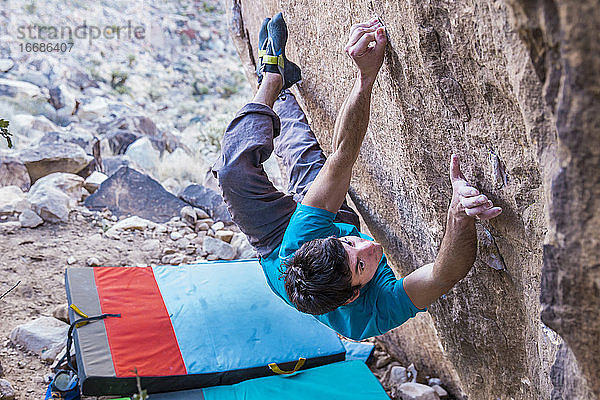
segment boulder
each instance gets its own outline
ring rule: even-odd
[[[69,325],[64,322],[52,317],[42,316],[32,321],[14,328],[10,334],[10,339],[13,344],[22,346],[25,350],[35,353],[40,354],[45,350],[58,349],[59,351],[66,345],[67,335]]]
[[[78,93],[69,86],[64,83],[62,83],[57,86],[53,87],[49,89],[50,103],[61,115],[67,116],[72,114],[75,112],[77,105],[77,97]]]
[[[245,259],[256,258],[257,254],[255,250],[249,242],[245,234],[241,233],[235,233],[230,243],[236,250],[236,254],[235,259]]]
[[[125,154],[129,146],[138,139],[142,137],[147,137],[155,148],[162,154],[166,150],[173,151],[176,146],[176,141],[174,137],[165,133],[161,133],[150,118],[143,116],[126,116],[114,120],[104,124],[100,124],[97,130],[98,133],[103,136],[103,154],[110,154],[114,155]]]
[[[26,197],[22,190],[17,186],[4,186],[0,188],[0,215],[10,215],[16,213],[21,213],[30,206],[29,202]]]
[[[108,177],[106,174],[97,171],[93,171],[91,175],[86,178],[84,182],[84,188],[90,193],[94,193],[99,187]]]
[[[155,171],[160,159],[160,152],[156,149],[154,147],[148,137],[142,137],[130,144],[125,152],[125,156],[129,157],[129,159],[133,161],[142,168],[149,171]]]
[[[34,228],[40,225],[44,222],[42,218],[31,209],[25,209],[19,216],[19,222],[22,227],[30,228]]]
[[[88,209],[98,211],[107,208],[116,216],[126,215],[136,215],[142,218],[158,223],[165,222],[175,216],[179,216],[181,208],[188,205],[167,191],[156,181],[148,176],[130,168],[123,167],[100,185],[99,189],[85,200],[85,204]]]
[[[88,99],[84,100],[78,109],[77,116],[83,121],[92,121],[108,115],[109,107],[108,100],[103,97],[97,96],[90,100]]]
[[[44,144],[34,148],[28,148],[19,152],[18,157],[26,166],[32,183],[42,177],[55,172],[60,172],[77,173],[84,169],[94,158],[86,154],[84,150],[79,146],[71,143],[50,143]]]
[[[227,260],[231,260],[235,258],[236,252],[235,248],[231,245],[218,239],[206,236],[203,242],[203,250],[207,252],[209,255],[213,255],[217,259]]]
[[[43,115],[32,115],[29,113],[20,113],[10,117],[10,131],[13,135],[13,141],[16,149],[25,148],[41,138],[46,132],[55,131],[59,129],[56,124],[55,124]]]
[[[27,191],[31,185],[31,181],[25,164],[17,159],[9,156],[0,155],[0,187],[14,185],[18,187],[23,191]]]
[[[398,386],[408,381],[407,371],[406,368],[401,366],[396,365],[391,367],[390,371],[389,380],[390,385]]]
[[[331,143],[336,114],[352,86],[357,71],[342,49],[351,25],[377,14],[385,24],[389,40],[372,99],[369,128],[353,173],[350,195],[375,239],[382,244],[389,261],[398,276],[404,276],[434,259],[444,234],[447,207],[451,190],[446,171],[451,151],[461,154],[466,178],[504,208],[503,216],[483,224],[485,249],[466,278],[424,313],[382,337],[389,352],[404,363],[414,362],[421,373],[441,377],[453,397],[485,399],[501,396],[515,399],[578,398],[592,399],[600,397],[600,352],[596,351],[600,329],[600,298],[598,294],[599,222],[600,116],[598,90],[600,83],[600,11],[595,0],[524,1],[520,0],[476,6],[466,1],[367,2],[350,6],[343,0],[327,2],[328,13],[324,13],[314,0],[290,2],[239,0],[228,8],[232,36],[251,82],[255,82],[256,52],[254,45],[262,19],[282,9],[291,35],[286,49],[289,60],[301,62],[304,81],[295,89],[321,144]]]
[[[185,188],[179,197],[186,202],[195,207],[202,209],[208,213],[212,219],[216,221],[231,222],[231,216],[221,195],[215,191],[207,188],[201,185],[193,184]]]
[[[45,176],[36,181],[31,187],[29,192],[29,196],[35,196],[36,192],[41,191],[45,191],[52,188],[60,190],[70,198],[70,208],[74,207],[82,198],[82,190],[84,182],[83,178],[77,175],[69,173],[56,172]]]
[[[138,166],[131,160],[127,156],[121,155],[117,156],[113,156],[103,157],[102,162],[104,169],[104,173],[109,177],[113,175],[116,172],[122,167],[128,167],[132,169],[142,169]]]
[[[37,141],[35,145],[43,145],[57,143],[59,144],[66,143],[76,144],[89,154],[92,154],[94,137],[91,131],[80,128],[76,128],[69,131],[51,131],[45,132],[43,136]]]
[[[181,219],[187,223],[192,226],[195,226],[198,217],[196,212],[194,208],[190,206],[186,206],[181,209],[180,212]]]
[[[32,206],[32,208],[44,221],[53,223],[64,222],[68,221],[69,212],[71,208],[71,198],[59,189],[52,187],[44,187],[34,193],[29,195],[29,200]]]
[[[27,82],[8,79],[0,78],[0,96],[4,96],[12,98],[18,101],[24,100],[28,100],[40,98],[46,98],[46,96],[39,87],[33,84]]]
[[[7,72],[13,68],[15,64],[14,65],[14,61],[11,59],[0,59],[0,72]]]
[[[86,73],[80,70],[74,70],[69,75],[69,82],[77,87],[81,90],[83,90],[91,87],[95,88],[99,87],[97,82],[93,79]]]

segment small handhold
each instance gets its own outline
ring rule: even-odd
[[[490,151],[489,158],[491,168],[491,172],[493,179],[496,190],[497,189],[501,188],[507,185],[507,175],[505,171],[504,167],[499,157],[494,153]]]
[[[483,226],[480,225],[478,242],[479,241],[479,256],[482,262],[483,262],[492,268],[500,271],[506,269],[505,263],[494,238],[490,231]]]

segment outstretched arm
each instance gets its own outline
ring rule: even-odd
[[[387,40],[384,29],[377,18],[365,23],[354,25],[351,30],[349,40],[345,50],[354,61],[359,70],[359,74],[349,95],[344,102],[337,116],[334,129],[333,144],[333,152],[328,158],[303,199],[302,204],[320,208],[336,213],[344,201],[350,183],[352,168],[358,156],[369,121],[371,94],[374,83],[383,61],[384,51]]]
[[[475,260],[477,248],[477,236],[474,218],[476,217],[482,220],[490,219],[499,215],[503,210],[499,207],[494,207],[490,200],[476,189],[468,184],[461,171],[458,156],[452,155],[450,166],[450,175],[453,191],[452,200],[448,212],[446,230],[437,256],[434,263],[423,266],[405,277],[403,283],[404,289],[415,306],[423,308],[428,306],[441,296],[446,293],[459,281],[465,277],[471,268]]]

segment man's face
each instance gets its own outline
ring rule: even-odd
[[[362,287],[370,281],[374,275],[378,267],[379,262],[383,254],[383,250],[380,244],[374,241],[367,240],[356,236],[345,236],[338,239],[342,242],[346,251],[352,276],[352,286],[359,285]]]

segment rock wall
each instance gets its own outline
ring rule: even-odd
[[[328,152],[336,113],[352,85],[355,69],[342,50],[351,25],[377,14],[385,24],[390,38],[385,60],[374,90],[370,125],[354,173],[350,194],[374,236],[382,243],[396,272],[402,276],[433,260],[443,236],[445,217],[451,191],[447,170],[451,152],[461,153],[466,177],[505,209],[501,217],[479,225],[479,254],[474,268],[460,284],[430,307],[429,311],[380,338],[398,358],[414,362],[421,372],[436,374],[450,383],[452,393],[460,399],[592,399],[600,395],[600,292],[599,208],[600,127],[600,8],[597,1],[553,0],[456,1],[422,0],[351,2],[340,0],[229,0],[230,29],[251,83],[255,81],[256,38],[261,19],[283,10],[290,31],[289,58],[301,65],[304,81],[297,87],[312,125]]]

